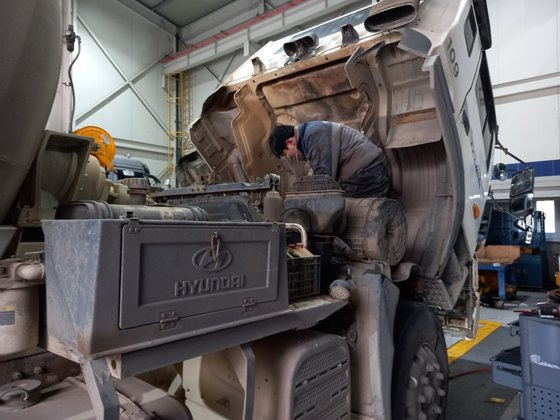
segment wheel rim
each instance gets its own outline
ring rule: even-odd
[[[440,418],[443,410],[442,407],[443,398],[445,394],[444,385],[445,376],[441,370],[441,366],[434,352],[427,343],[423,343],[419,348],[413,359],[406,392],[405,407],[406,420],[434,420]]]

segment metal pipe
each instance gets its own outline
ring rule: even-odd
[[[415,20],[417,15],[417,11],[419,6],[419,0],[382,0],[372,6],[369,14],[364,23],[364,27],[371,32],[378,32],[393,29],[409,23]]]
[[[306,249],[307,249],[308,243],[308,239],[307,234],[305,230],[302,225],[295,223],[285,223],[286,228],[289,229],[298,231],[300,233],[301,241],[301,242]]]
[[[43,263],[38,262],[34,263],[22,263],[17,265],[15,269],[15,276],[24,280],[30,281],[37,280],[41,280],[45,279],[45,268]]]
[[[175,207],[161,206],[135,205],[128,205],[110,204],[101,201],[85,200],[67,203],[58,207],[56,215],[56,219],[117,219],[135,217],[141,220],[147,220],[154,221],[158,220],[169,221],[175,220],[190,221],[208,221],[208,213],[200,207],[194,206]]]

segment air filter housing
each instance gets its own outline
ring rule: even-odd
[[[314,175],[303,177],[297,180],[292,187],[287,193],[284,203],[284,221],[301,224],[309,233],[323,234],[339,233],[344,227],[344,217],[345,201],[342,190],[332,177],[325,175]]]

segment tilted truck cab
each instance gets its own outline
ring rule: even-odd
[[[391,197],[403,206],[408,230],[403,263],[412,263],[421,269],[418,278],[428,303],[450,311],[458,303],[469,306],[470,315],[477,305],[472,303],[477,286],[473,256],[488,190],[496,129],[496,123],[490,79],[484,50],[489,47],[490,37],[485,2],[450,2],[428,1],[419,6],[417,18],[410,24],[383,32],[368,32],[363,23],[368,17],[369,7],[288,38],[267,44],[236,71],[205,103],[201,118],[192,125],[192,140],[221,181],[251,181],[273,172],[281,175],[283,191],[287,191],[296,178],[306,173],[305,164],[277,160],[268,150],[267,138],[275,123],[296,124],[312,120],[325,120],[344,123],[362,131],[383,148],[392,172]],[[298,45],[312,39],[317,40],[314,44],[300,51],[301,57],[286,55]],[[476,328],[476,321],[471,317],[464,326],[471,331]],[[345,34],[355,32],[353,37]]]
[[[92,143],[82,137],[46,132],[18,198],[6,208],[3,231],[12,235],[0,262],[4,270],[0,282],[0,311],[14,312],[13,323],[0,324],[0,335],[19,338],[16,345],[2,351],[0,408],[16,418],[44,418],[45,414],[70,410],[73,391],[89,395],[72,408],[100,418],[115,418],[124,410],[139,418],[151,413],[162,418],[326,419],[444,419],[447,394],[447,357],[440,320],[472,336],[476,330],[478,313],[477,266],[474,254],[489,186],[489,173],[496,134],[496,121],[485,51],[491,44],[485,0],[384,1],[287,38],[267,44],[231,75],[205,102],[201,116],[191,127],[191,138],[212,172],[217,184],[188,186],[156,193],[147,201],[141,184],[128,183],[128,193],[108,192],[93,182],[100,168],[86,158]],[[338,121],[361,131],[382,148],[392,176],[388,198],[347,199],[332,178],[310,175],[306,162],[277,160],[268,149],[267,138],[276,123],[295,124],[315,120]],[[135,374],[153,384],[166,383],[183,401],[178,407],[146,382],[135,382]],[[30,369],[31,360],[42,359],[62,383],[45,383],[43,370]],[[62,375],[64,359],[80,363],[81,381]],[[15,298],[33,306],[23,325]],[[24,383],[5,380],[7,371],[18,368]],[[35,391],[33,402],[21,403],[21,395]],[[50,385],[64,389],[55,402]],[[159,408],[149,404],[151,392],[158,395]],[[40,252],[35,257],[24,253],[32,247]],[[67,170],[60,162],[78,162]]]

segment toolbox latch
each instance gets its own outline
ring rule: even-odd
[[[160,312],[160,330],[165,330],[176,327],[178,319],[177,316],[177,311],[173,310],[170,311]]]
[[[253,310],[255,305],[255,298],[253,297],[246,297],[242,299],[242,312],[248,312]]]
[[[126,227],[126,231],[131,234],[135,233],[139,233],[141,230],[140,224],[138,218],[133,216],[133,212],[127,212],[125,217],[124,215],[123,218],[128,220],[127,226]]]

